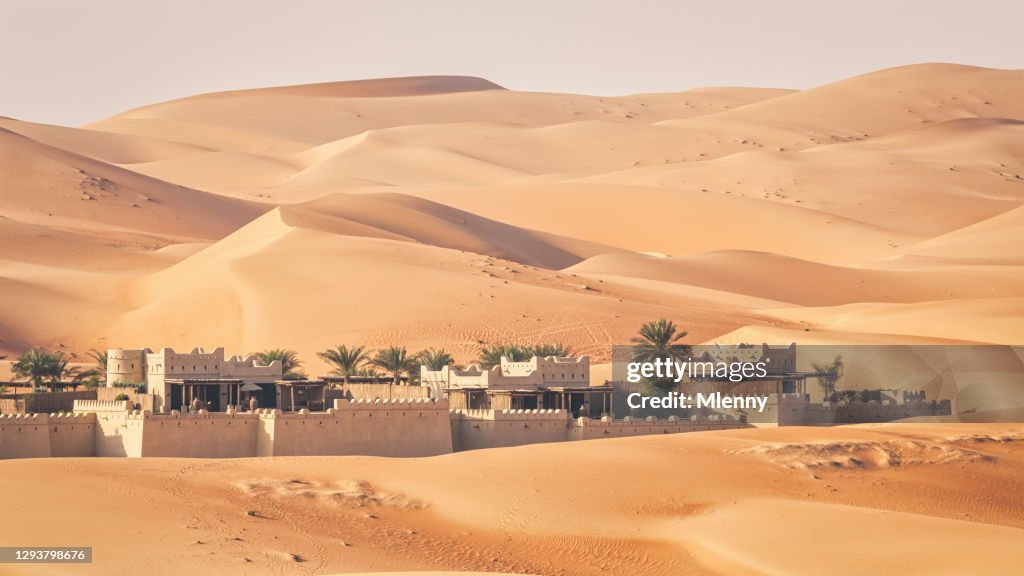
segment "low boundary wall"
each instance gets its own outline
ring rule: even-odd
[[[96,424],[95,414],[80,414],[64,413],[56,414],[0,415],[0,458],[73,457],[86,457],[95,455],[94,447]]]
[[[625,418],[616,420],[605,416],[599,420],[586,418],[569,419],[564,410],[515,410],[503,411],[461,409],[452,411],[451,419],[453,450],[458,451],[513,446],[537,443],[571,441],[603,438],[675,433],[747,427],[745,422],[731,418],[691,419],[682,419],[672,416],[666,419],[658,419],[652,416],[642,419]]]
[[[154,414],[148,411],[129,410],[127,401],[77,400],[75,414],[37,414],[0,417],[0,458],[60,457],[159,457],[226,458],[265,456],[360,455],[399,457],[422,457],[467,450],[539,443],[743,427],[747,424],[733,419],[706,420],[664,419],[570,419],[564,410],[450,410],[446,401],[418,400],[336,400],[335,407],[324,412],[264,410],[254,412],[188,413]]]

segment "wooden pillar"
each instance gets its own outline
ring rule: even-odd
[[[296,411],[295,400],[294,385],[290,385],[292,386],[289,386],[290,390],[291,402],[291,410],[293,413]]]

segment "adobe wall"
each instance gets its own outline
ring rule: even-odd
[[[819,403],[808,403],[797,399],[781,398],[779,404],[778,421],[779,425],[811,426],[818,425],[833,425],[859,423],[890,422],[907,418],[922,416],[934,416],[951,415],[951,404],[948,399],[935,402],[922,401],[923,396],[912,396],[908,402],[898,403],[888,400],[884,401],[854,402],[847,404]]]
[[[747,427],[746,423],[730,418],[679,418],[673,415],[663,420],[650,416],[643,419],[624,418],[620,420],[614,420],[604,417],[599,420],[582,418],[573,421],[568,428],[568,440],[585,440],[602,438],[690,432],[727,429]]]
[[[47,430],[48,416],[43,414],[32,414],[28,415],[0,415],[0,458],[23,458],[46,457],[50,456],[49,435]]]
[[[125,411],[98,411],[93,413],[96,419],[96,425],[94,437],[94,448],[96,456],[105,457],[138,457],[142,455],[143,424],[142,418],[129,418],[129,413]]]
[[[334,408],[324,413],[283,413],[276,411],[261,415],[264,422],[263,444],[260,448],[261,455],[366,455],[404,457],[427,456],[452,452],[452,442],[447,401],[425,400],[380,400],[356,401],[336,400]]]
[[[95,455],[95,431],[97,426],[95,414],[82,414],[64,413],[49,415],[47,426],[49,434],[50,452],[49,456],[56,457],[89,457]]]
[[[137,412],[127,416],[129,421],[137,419],[142,422],[141,456],[150,457],[225,458],[250,457],[256,456],[257,431],[260,426],[259,415],[250,413],[210,413],[203,411],[186,414],[174,411],[166,415],[156,415],[146,412]]]
[[[0,459],[50,457],[85,457],[94,455],[95,416],[91,414],[75,414],[54,414],[6,415],[0,416]]]
[[[450,412],[450,422],[453,451],[514,446],[537,443],[568,441],[568,418],[565,410],[511,410],[507,411],[461,409]]]

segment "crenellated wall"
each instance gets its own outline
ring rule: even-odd
[[[209,413],[205,411],[183,414],[175,411],[167,415],[156,415],[146,412],[135,412],[127,416],[129,421],[137,420],[142,422],[141,456],[154,457],[220,458],[253,457],[257,455],[257,436],[261,424],[259,416],[249,413]]]
[[[86,457],[95,455],[95,440],[96,418],[94,414],[65,414],[0,415],[0,459],[51,457]]]
[[[570,419],[565,410],[450,410],[446,401],[418,400],[335,400],[335,407],[325,412],[286,413],[279,410],[213,413],[208,412],[156,414],[147,411],[129,410],[127,401],[78,400],[75,414],[14,416],[0,417],[0,458],[17,458],[60,456],[228,458],[262,456],[358,455],[401,457],[422,457],[466,450],[609,437],[683,432],[744,426],[736,420],[623,419],[613,420]]]
[[[527,444],[564,441],[568,439],[567,434],[568,417],[565,410],[511,410],[507,411],[460,409],[451,412],[450,421],[453,450],[458,451],[523,445]]]
[[[513,446],[536,443],[584,440],[601,438],[673,433],[745,427],[745,422],[725,417],[682,419],[673,416],[663,420],[652,416],[644,419],[612,419],[605,416],[599,420],[586,418],[569,419],[564,410],[519,410],[503,411],[481,410],[453,410],[451,416],[453,450],[458,451]]]
[[[890,422],[908,418],[927,416],[948,416],[952,414],[950,400],[926,401],[924,393],[910,393],[905,396],[906,402],[883,401],[851,402],[846,404],[826,403],[811,403],[798,397],[783,396],[778,403],[778,422],[779,426],[792,425],[829,425]]]
[[[573,421],[568,428],[568,440],[585,440],[602,438],[677,433],[738,428],[748,426],[743,422],[735,419],[716,416],[705,418],[680,418],[672,415],[667,418],[657,418],[650,416],[642,419],[624,418],[620,420],[614,420],[604,417],[599,420],[581,418]]]
[[[264,442],[260,447],[260,455],[320,455],[351,454],[404,457],[437,455],[453,451],[447,401],[420,400],[375,400],[335,400],[335,407],[325,413],[315,413],[304,411],[297,413],[282,413],[276,410],[263,415]]]
[[[319,455],[368,455],[406,457],[427,456],[452,452],[452,442],[447,402],[427,400],[359,401],[337,400],[333,409],[323,412],[284,413],[279,410],[214,413],[209,412],[156,414],[147,411],[127,410],[127,401],[76,401],[76,414],[12,416],[0,417],[0,458],[65,456],[230,458],[264,456]]]

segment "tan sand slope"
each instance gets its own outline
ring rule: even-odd
[[[903,271],[834,266],[805,261],[770,253],[733,251],[729,252],[713,252],[683,257],[661,257],[635,253],[606,253],[586,260],[565,270],[583,275],[622,276],[644,278],[727,291],[735,291],[754,296],[809,306],[825,306],[849,302],[914,302],[951,299],[969,299],[1017,296],[1021,294],[1020,271],[1012,266],[966,267],[951,266]],[[813,278],[813,282],[792,282],[794,278]],[[787,271],[785,278],[775,273],[779,270]]]
[[[126,281],[121,292],[123,311],[105,330],[117,342],[161,342],[184,348],[191,342],[216,342],[238,351],[271,347],[288,333],[290,347],[310,351],[303,356],[312,368],[323,370],[311,353],[339,343],[359,341],[380,347],[397,341],[413,350],[442,345],[467,361],[475,357],[480,344],[507,341],[564,341],[583,353],[608,355],[607,342],[627,340],[636,327],[636,318],[665,316],[683,310],[698,320],[697,337],[710,337],[753,321],[754,317],[734,295],[711,291],[691,293],[633,282],[585,278],[499,258],[520,256],[512,250],[533,247],[528,256],[535,261],[576,261],[595,248],[592,244],[528,232],[467,214],[470,224],[458,221],[458,211],[416,199],[377,197],[367,200],[334,197],[311,205],[278,208],[208,248],[164,270]],[[356,225],[346,218],[369,208],[367,224]],[[174,312],[188,307],[189,316]],[[428,218],[429,226],[417,227]]]
[[[183,239],[211,239],[221,237],[257,216],[262,210],[249,204],[177,186],[43,144],[5,129],[0,129],[0,157],[3,163],[0,181],[3,190],[2,209],[5,217],[28,223],[75,230],[121,231]]]
[[[316,351],[340,342],[445,347],[469,361],[483,342],[561,340],[606,361],[610,344],[627,340],[641,323],[662,316],[675,319],[698,341],[752,339],[812,342],[1019,342],[1024,336],[1024,270],[1019,254],[1024,188],[1024,71],[932,64],[889,69],[803,91],[727,88],[616,97],[516,92],[478,78],[437,77],[372,80],[206,94],[147,106],[77,129],[1,119],[0,284],[9,297],[0,302],[0,353],[18,354],[30,346],[60,347],[80,354],[92,346],[223,345],[241,353],[264,347],[292,347],[310,363]]]
[[[6,513],[18,520],[0,524],[0,538],[13,544],[93,545],[96,563],[55,572],[41,567],[9,567],[10,574],[178,574],[185,564],[220,574],[448,573],[452,571],[581,575],[640,573],[653,576],[683,574],[1019,574],[1024,566],[1018,547],[1024,532],[1024,507],[1018,490],[1024,459],[1021,425],[927,425],[893,424],[858,427],[755,429],[604,440],[468,452],[420,460],[355,457],[213,460],[44,459],[0,461],[0,493],[20,495],[8,501]],[[145,554],[138,554],[138,542],[150,542]],[[117,522],[96,522],[96,517],[119,518]]]

